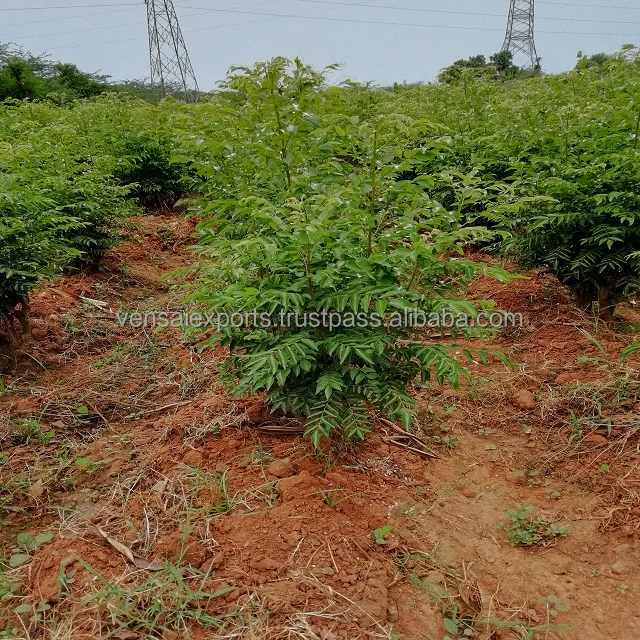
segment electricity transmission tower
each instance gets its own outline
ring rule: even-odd
[[[534,0],[510,0],[510,7],[507,27],[505,39],[502,50],[510,52],[515,60],[518,54],[523,54],[527,61],[522,66],[523,69],[532,70],[538,69],[539,63],[534,40]]]
[[[150,54],[151,84],[159,87],[163,96],[170,95],[181,98],[188,102],[197,102],[199,98],[199,89],[182,34],[172,0],[145,0],[147,11]]]

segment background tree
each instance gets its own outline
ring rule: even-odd
[[[486,78],[489,79],[501,79],[514,77],[522,73],[521,69],[513,63],[513,54],[507,51],[502,51],[491,56],[488,62],[485,56],[481,54],[464,59],[458,60],[451,65],[443,69],[438,76],[438,81],[443,84],[455,84],[461,82],[463,78],[470,79]]]

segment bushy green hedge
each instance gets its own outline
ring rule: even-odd
[[[186,192],[186,184],[183,178],[183,171],[181,166],[172,162],[173,149],[169,136],[160,132],[147,131],[143,133],[133,133],[124,138],[115,150],[122,162],[115,172],[115,177],[121,185],[131,185],[130,195],[143,207],[148,210],[170,210]]]
[[[134,206],[128,197],[129,187],[121,186],[113,175],[119,161],[111,150],[114,136],[121,137],[112,127],[117,116],[118,99],[76,102],[70,107],[61,108],[49,103],[14,102],[0,106],[0,318],[0,339],[10,351],[26,347],[30,336],[28,320],[29,292],[41,282],[51,278],[67,267],[93,264],[121,240],[126,217],[133,212]],[[109,114],[106,118],[95,117],[99,111]]]

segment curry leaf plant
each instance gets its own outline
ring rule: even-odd
[[[370,125],[353,120],[336,135],[335,126],[312,128],[307,135],[323,140],[315,146],[301,140],[299,144],[313,154],[306,171],[290,181],[285,170],[280,188],[254,194],[251,187],[260,176],[254,177],[241,198],[207,201],[203,207],[210,215],[200,223],[197,250],[203,258],[197,273],[197,288],[190,299],[213,313],[247,317],[242,325],[207,334],[206,344],[221,343],[230,346],[230,355],[222,366],[225,381],[236,395],[263,393],[273,409],[306,418],[306,434],[316,447],[326,438],[338,443],[365,437],[372,409],[409,428],[415,405],[406,388],[414,381],[457,384],[469,375],[457,355],[473,360],[471,350],[424,340],[424,331],[402,320],[405,312],[475,317],[483,303],[473,303],[460,298],[465,287],[479,270],[506,281],[508,273],[466,260],[462,255],[465,244],[488,239],[492,234],[482,227],[461,226],[457,216],[429,197],[420,177],[410,180],[399,179],[412,165],[416,154],[403,146],[394,148],[391,141],[398,137],[390,121],[382,136]],[[260,132],[269,142],[251,145],[251,154],[274,158],[269,132]],[[342,314],[337,326],[327,326],[327,314]],[[461,326],[452,333],[468,334],[474,330]],[[402,127],[411,127],[409,120],[402,118]],[[282,126],[276,121],[275,136]]]
[[[293,190],[298,183],[306,183],[322,155],[318,153],[321,138],[317,135],[324,103],[327,74],[337,66],[332,64],[320,73],[298,59],[294,61],[280,57],[249,67],[232,67],[215,98],[195,108],[186,104],[175,118],[184,153],[175,153],[174,160],[188,163],[192,172],[205,182],[203,188],[208,197],[198,204],[206,215],[218,205],[218,199],[242,197],[248,193],[269,197]]]
[[[39,284],[59,274],[64,268],[96,260],[121,239],[124,217],[132,212],[132,204],[125,199],[130,187],[116,184],[112,173],[119,160],[109,150],[113,124],[119,121],[118,101],[104,98],[97,101],[80,101],[68,109],[45,103],[8,103],[0,106],[0,334],[1,368],[19,352],[26,349],[30,341],[29,294]]]
[[[81,225],[76,218],[61,213],[53,201],[18,184],[13,177],[0,174],[0,357],[9,358],[21,349],[27,349],[31,336],[31,327],[29,315],[29,293],[39,282],[53,277],[67,264],[80,255],[79,251],[69,246],[63,239],[64,235],[77,231]],[[0,361],[0,370],[8,363]]]

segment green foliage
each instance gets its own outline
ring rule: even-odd
[[[99,81],[91,75],[81,72],[75,65],[67,63],[58,63],[53,66],[56,72],[56,80],[60,87],[73,97],[82,98],[86,98],[99,95],[105,91],[106,87],[104,83]]]
[[[9,98],[24,99],[28,98],[31,99],[37,98],[42,92],[43,83],[41,79],[36,76],[33,69],[26,61],[15,59],[6,63],[0,70],[0,102]]]
[[[132,185],[130,194],[142,206],[149,210],[170,209],[185,193],[185,184],[182,180],[184,174],[180,166],[171,163],[172,146],[169,137],[155,131],[134,133],[122,140],[117,150],[121,157],[122,162],[115,172],[115,177],[121,185]]]
[[[618,54],[597,58],[597,65],[582,58],[573,72],[542,78],[525,76],[506,84],[474,76],[477,69],[470,61],[463,83],[414,90],[415,108],[419,108],[418,98],[430,105],[430,118],[447,127],[451,140],[450,165],[468,174],[472,169],[480,182],[505,181],[517,196],[533,198],[527,206],[506,211],[489,222],[493,228],[507,229],[512,235],[504,247],[525,265],[545,266],[573,291],[580,306],[607,321],[612,318],[617,304],[636,296],[640,282],[638,197],[637,193],[640,128],[640,55],[635,47],[627,47]],[[472,206],[465,210],[477,219]]]
[[[534,263],[547,265],[555,275],[575,292],[580,306],[589,311],[594,311],[605,320],[610,320],[618,303],[635,295],[640,284],[640,258],[632,255],[640,249],[640,195],[636,194],[635,185],[640,176],[640,169],[634,148],[619,152],[602,150],[598,154],[598,162],[580,164],[547,158],[545,174],[550,169],[548,177],[536,176],[540,189],[556,201],[522,221],[523,227],[508,246],[523,253],[524,257]],[[593,147],[588,153],[597,153]],[[596,147],[591,139],[589,146]]]
[[[219,614],[220,602],[235,586],[224,586],[216,591],[212,586],[211,566],[206,571],[178,566],[167,562],[161,570],[141,576],[141,580],[124,584],[120,581],[111,581],[82,559],[78,557],[78,562],[93,576],[99,589],[83,598],[82,604],[93,607],[95,603],[107,601],[112,604],[110,615],[114,625],[121,628],[132,629],[144,637],[155,637],[162,634],[173,633],[182,637],[188,636],[192,626],[196,624],[203,628],[218,630],[226,619],[234,614]]]
[[[640,342],[636,342],[623,350],[620,356],[620,362],[624,362],[626,360],[630,357],[640,352]]]
[[[0,339],[3,335],[11,353],[29,343],[31,334],[28,299],[29,293],[40,281],[51,278],[73,259],[79,256],[80,252],[70,246],[62,237],[66,234],[74,232],[79,228],[79,221],[57,210],[54,202],[43,195],[36,194],[25,185],[21,185],[16,178],[5,173],[0,173]],[[0,160],[3,156],[3,150],[0,146]]]
[[[59,107],[49,103],[13,103],[0,106],[0,341],[3,351],[13,352],[26,348],[30,338],[28,293],[41,282],[49,280],[71,265],[94,263],[123,237],[125,219],[134,209],[127,197],[130,187],[117,184],[114,174],[122,160],[115,152],[116,142],[123,138],[123,128],[139,126],[131,120],[146,116],[142,104],[114,96],[107,96],[91,101],[75,103],[72,108]],[[134,115],[128,110],[133,104],[138,108]]]
[[[380,545],[386,545],[386,537],[392,532],[392,527],[388,525],[378,528],[373,531],[373,535],[377,544]]]
[[[109,77],[81,71],[74,64],[51,61],[47,56],[36,56],[19,48],[0,44],[0,102],[10,99],[48,100],[56,104],[68,104],[73,100],[97,96],[106,92],[115,92],[129,94],[150,103],[158,103],[163,97],[157,88],[142,80],[131,80],[120,82],[110,81]],[[179,95],[179,87],[168,87],[171,95]]]
[[[510,510],[506,513],[507,520],[499,523],[499,527],[506,532],[508,541],[515,546],[527,546],[546,545],[556,537],[567,535],[568,531],[567,527],[562,527],[550,522],[540,515],[534,518],[532,515],[533,507],[529,505],[517,505],[516,509]]]
[[[198,105],[166,100],[155,106],[120,94],[95,95],[104,79],[85,76],[75,68],[0,47],[0,73],[5,83],[18,81],[31,98],[48,85],[51,102],[8,101],[0,107],[0,235],[0,304],[4,332],[15,346],[22,332],[28,336],[28,292],[72,264],[95,261],[122,238],[133,198],[146,207],[167,207],[190,192],[204,195],[189,204],[200,218],[198,248],[202,258],[192,299],[211,312],[255,310],[277,315],[332,311],[388,315],[404,309],[477,313],[481,305],[462,302],[464,290],[482,266],[460,257],[466,245],[501,247],[527,265],[545,266],[575,292],[578,303],[608,321],[618,303],[636,296],[640,282],[638,163],[640,131],[640,57],[633,47],[614,55],[580,60],[573,72],[544,78],[515,73],[507,53],[456,62],[460,82],[381,89],[352,82],[328,87],[327,73],[284,58],[233,69],[221,88]],[[225,379],[241,393],[265,393],[274,407],[306,417],[315,442],[337,429],[341,438],[362,437],[372,409],[406,424],[413,408],[407,390],[416,380],[457,383],[465,371],[450,349],[422,343],[420,335],[406,327],[319,327],[248,327],[224,330],[218,339],[232,348]],[[131,83],[143,96],[145,84]]]
[[[25,532],[24,532],[17,535],[14,547],[8,561],[8,567],[13,568],[23,565],[31,560],[33,552],[43,545],[49,542],[53,539],[53,534],[48,532],[37,534],[35,537]]]
[[[13,49],[6,45],[0,45],[0,102],[12,98],[20,100],[25,99],[35,100],[50,99],[58,101],[94,96],[108,90],[107,78],[82,72],[74,64],[50,62],[46,57],[38,57],[19,49]]]
[[[513,56],[511,52],[502,51],[491,56],[488,62],[484,55],[478,55],[465,59],[458,60],[441,71],[438,76],[438,81],[443,84],[454,84],[465,83],[471,80],[512,78],[521,73],[520,68],[513,63]]]
[[[583,54],[579,51],[578,56],[578,61],[576,65],[576,69],[595,68],[604,71],[608,63],[615,60],[615,56],[604,53],[600,53],[589,56]]]
[[[213,122],[228,119],[202,157],[195,157],[191,167],[206,177],[205,195],[197,210],[206,217],[199,225],[197,250],[204,259],[197,275],[198,285],[190,299],[214,314],[254,314],[251,322],[207,334],[207,344],[228,344],[232,355],[222,364],[223,379],[236,395],[265,392],[272,409],[306,418],[306,434],[317,447],[325,438],[339,445],[366,436],[371,408],[409,428],[415,405],[406,388],[415,381],[457,384],[469,375],[456,356],[457,347],[422,343],[419,328],[391,323],[392,313],[416,312],[476,315],[483,304],[463,301],[458,294],[478,271],[506,280],[508,274],[461,258],[464,245],[494,237],[482,227],[461,226],[459,208],[449,211],[427,193],[434,180],[419,173],[432,155],[429,143],[417,148],[407,142],[422,135],[425,124],[398,115],[370,125],[344,113],[320,115],[324,102],[324,73],[279,58],[252,68],[235,69],[226,85],[235,89],[234,99]],[[331,314],[344,314],[341,326],[331,327],[326,323]],[[464,191],[452,176],[454,200]],[[213,104],[203,106],[209,115],[217,108]],[[463,358],[474,359],[470,351],[462,348]],[[214,165],[225,170],[207,171]]]

